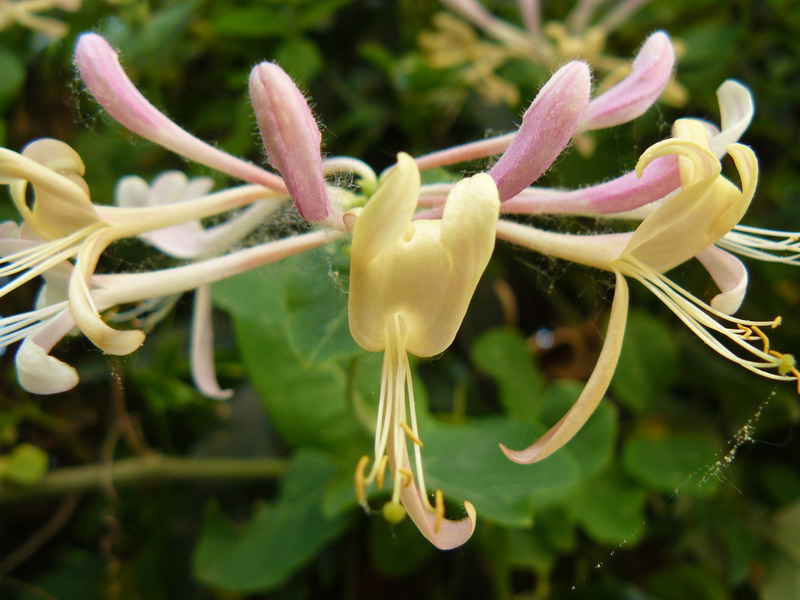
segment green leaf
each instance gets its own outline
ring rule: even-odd
[[[652,591],[659,600],[686,600],[690,598],[694,600],[726,600],[730,597],[722,584],[704,569],[699,566],[685,564],[663,569],[650,576],[648,580],[648,589]]]
[[[573,505],[575,517],[594,540],[603,544],[614,545],[634,543],[641,539],[645,531],[644,513],[646,497],[645,490],[617,469],[604,472],[584,484],[576,497]]]
[[[14,448],[11,453],[7,456],[7,462],[4,469],[4,475],[6,480],[17,485],[32,486],[39,482],[46,475],[49,459],[47,453],[39,448],[31,444],[23,443]]]
[[[324,62],[321,52],[314,42],[305,38],[293,38],[285,41],[280,45],[276,53],[276,61],[297,81],[307,83],[316,77],[322,69]]]
[[[523,338],[516,330],[497,328],[488,331],[475,341],[472,350],[472,359],[477,368],[492,376],[499,388],[500,401],[508,414],[516,418],[528,421],[537,419],[542,406],[541,393],[544,387],[543,377],[534,363]]]
[[[365,438],[348,405],[347,373],[345,367],[333,359],[352,356],[360,352],[348,332],[346,299],[331,277],[330,259],[322,252],[310,252],[268,267],[236,277],[215,286],[214,297],[218,305],[232,315],[239,349],[253,384],[259,392],[277,429],[289,444],[320,447],[339,452]]]
[[[769,539],[777,546],[800,567],[800,502],[795,502],[779,512],[773,517],[771,526],[768,532]]]
[[[24,62],[15,53],[0,46],[0,73],[2,73],[2,77],[0,77],[0,113],[4,112],[7,106],[15,100],[24,82],[26,74],[26,67]],[[5,127],[2,127],[2,134],[0,137],[5,138]]]
[[[94,553],[80,549],[71,549],[57,566],[36,580],[34,585],[28,586],[32,589],[19,592],[16,588],[13,597],[9,588],[7,596],[3,594],[5,590],[0,581],[0,597],[17,598],[21,600],[40,600],[45,597],[51,597],[60,600],[99,600],[107,596],[103,592],[103,583],[106,572],[106,564],[103,558]]]
[[[541,463],[530,465],[519,465],[506,458],[498,447],[498,441],[515,448],[524,446],[543,432],[541,426],[532,431],[531,425],[505,418],[489,417],[474,420],[462,425],[437,425],[422,433],[424,443],[423,457],[429,490],[440,488],[450,497],[471,501],[480,516],[510,526],[527,526],[531,524],[535,507],[562,500],[578,484],[580,469],[569,450],[562,450]]]
[[[633,309],[629,315],[622,352],[611,385],[611,391],[632,410],[641,411],[652,405],[674,380],[678,371],[678,350],[669,326],[662,320]]]
[[[242,38],[281,37],[294,30],[295,17],[292,13],[281,7],[270,8],[258,6],[254,6],[246,8],[234,8],[226,6],[226,8],[211,16],[211,21],[221,35]]]
[[[324,547],[342,533],[348,522],[344,515],[334,517],[323,514],[320,502],[323,489],[335,470],[332,459],[320,453],[304,452],[297,455],[286,475],[277,501],[258,511],[250,521],[240,528],[228,521],[216,506],[212,505],[208,509],[202,534],[193,558],[194,573],[201,580],[213,586],[235,591],[267,590],[278,586],[304,565]]]
[[[383,574],[392,577],[399,577],[407,575],[419,568],[435,551],[433,546],[421,535],[412,521],[408,518],[396,525],[391,525],[383,519],[376,516],[369,521],[370,530],[369,545],[373,565]]]
[[[334,247],[307,252],[221,282],[214,286],[214,301],[235,318],[248,321],[257,329],[251,334],[255,339],[266,329],[286,337],[291,351],[304,363],[310,365],[361,352],[349,333],[346,295],[338,279],[333,261],[342,259],[341,250]]]
[[[661,424],[651,424],[631,435],[626,444],[623,453],[623,462],[628,473],[645,485],[664,492],[707,495],[715,490],[718,482],[715,476],[714,467],[717,462],[717,455],[721,444],[711,436],[692,432],[671,431]]]

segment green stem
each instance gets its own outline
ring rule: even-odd
[[[139,457],[122,459],[109,464],[99,464],[69,467],[50,472],[38,483],[32,486],[17,486],[0,481],[0,503],[14,503],[39,498],[79,493],[101,488],[110,483],[117,487],[164,482],[223,482],[247,480],[272,479],[283,476],[289,464],[284,458],[219,458],[175,457],[152,453]]]

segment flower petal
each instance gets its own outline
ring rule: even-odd
[[[590,70],[584,62],[574,61],[559,69],[544,86],[524,115],[522,124],[509,147],[489,172],[497,183],[501,201],[511,198],[536,180],[547,170],[569,142],[587,106],[590,90]]]
[[[711,137],[710,143],[712,152],[720,159],[725,153],[725,146],[738,141],[751,122],[754,114],[754,103],[752,95],[747,87],[734,80],[727,80],[718,88],[717,93],[720,108],[721,124],[721,132]]]
[[[193,380],[199,391],[209,397],[221,400],[229,399],[233,394],[233,390],[228,389],[222,390],[218,383],[214,366],[213,343],[214,336],[211,309],[211,285],[202,285],[196,291],[194,297],[191,340],[191,368]]]
[[[143,97],[121,68],[117,54],[103,37],[88,32],[79,38],[75,52],[75,60],[83,82],[97,102],[117,121],[133,132],[180,155],[242,180],[262,185],[281,192],[285,187],[280,178],[250,163],[237,158],[209,145],[190,134],[168,118]]]
[[[29,392],[37,394],[53,394],[63,392],[73,388],[79,383],[79,377],[77,371],[69,365],[51,356],[29,336],[21,343],[15,358],[17,374],[20,385]]]
[[[631,121],[648,110],[662,93],[671,77],[675,60],[674,50],[668,35],[663,32],[655,32],[645,42],[632,64],[632,71],[627,77],[590,102],[578,128],[580,132],[607,128]]]
[[[462,545],[468,541],[474,531],[476,523],[476,512],[471,502],[464,502],[464,506],[467,516],[461,520],[455,521],[444,519],[439,519],[436,514],[429,511],[422,500],[422,493],[415,480],[409,485],[402,485],[400,495],[402,505],[423,536],[440,549],[447,550],[455,548]],[[411,473],[412,471],[404,439],[402,446],[402,468]],[[390,469],[394,472],[399,467],[395,464],[394,453],[388,453]],[[393,447],[394,441],[392,429],[388,431],[387,447]]]
[[[712,308],[728,315],[732,315],[739,309],[747,291],[748,275],[746,267],[738,258],[727,252],[715,247],[711,247],[698,253],[696,257],[708,271],[721,291],[721,293],[715,296],[710,303]]]
[[[532,445],[526,449],[518,451],[512,450],[500,443],[500,448],[509,459],[520,464],[527,464],[540,461],[546,458],[569,442],[588,420],[602,399],[612,379],[622,347],[627,320],[629,295],[627,283],[620,273],[616,271],[616,287],[604,344],[596,365],[579,398],[562,419]]]

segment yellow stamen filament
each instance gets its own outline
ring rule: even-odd
[[[768,354],[770,350],[770,345],[768,337],[756,326],[752,326],[752,331],[762,339],[763,345],[763,351]],[[779,371],[780,373],[780,368]]]
[[[366,496],[365,491],[366,479],[365,474],[366,468],[369,462],[369,456],[365,455],[360,458],[356,467],[354,479],[356,493],[356,497],[359,503],[366,506]]]
[[[384,454],[381,458],[379,462],[377,474],[376,478],[376,482],[378,489],[382,489],[384,484],[385,476],[385,470],[388,463],[388,455]]]
[[[434,495],[435,499],[435,511],[436,517],[434,529],[435,532],[438,533],[441,526],[442,521],[444,520],[445,510],[443,496],[443,492],[440,490],[436,490]]]
[[[406,487],[410,486],[413,481],[413,473],[406,469],[399,469],[399,473],[404,477],[403,486]]]
[[[423,443],[407,423],[403,422],[399,424],[400,426],[411,441],[418,446],[421,447],[423,446]]]

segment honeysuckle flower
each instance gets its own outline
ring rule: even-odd
[[[0,263],[0,276],[16,276],[0,289],[0,297],[69,259],[75,259],[75,268],[69,278],[68,291],[70,309],[79,327],[87,337],[101,349],[111,354],[128,354],[140,346],[145,334],[138,330],[116,330],[103,321],[94,305],[90,289],[92,276],[100,256],[108,246],[116,241],[166,227],[223,213],[258,201],[277,202],[283,197],[280,193],[257,185],[241,186],[178,204],[132,208],[97,206],[92,203],[88,188],[83,180],[84,166],[78,154],[63,142],[46,139],[33,142],[20,154],[0,148],[0,183],[9,184],[13,202],[24,221],[24,227],[43,243],[3,257]],[[34,189],[33,207],[29,208],[25,200],[29,183]]]
[[[244,238],[263,223],[280,205],[279,201],[255,203],[221,224],[206,228],[199,220],[190,220],[174,226],[143,233],[139,237],[164,253],[179,259],[197,259],[219,255]],[[213,186],[213,180],[208,177],[187,178],[185,174],[177,171],[169,171],[158,176],[151,185],[138,176],[123,177],[118,183],[115,192],[116,205],[127,208],[157,206],[191,201],[208,194]],[[206,396],[221,399],[229,398],[234,391],[221,389],[217,381],[213,359],[213,326],[211,311],[211,290],[209,285],[198,287],[194,294],[191,333],[191,360],[192,378],[197,388]],[[174,303],[167,299],[158,299],[161,310],[164,314]],[[130,320],[131,315],[125,313],[114,315],[114,319]]]
[[[163,299],[194,290],[199,294],[215,282],[333,241],[339,234],[325,230],[321,230],[273,241],[181,266],[151,272],[124,274],[94,275],[92,279],[91,300],[97,311],[103,312],[118,306],[133,306],[129,310],[117,313],[117,317],[126,317],[145,329],[159,319]],[[35,309],[26,313],[0,319],[0,346],[6,346],[17,341],[22,341],[16,355],[17,374],[21,385],[31,393],[50,394],[66,391],[76,386],[79,380],[77,373],[73,367],[50,355],[56,344],[75,329],[78,323],[72,311],[66,292],[67,282],[73,269],[69,263],[61,263],[63,280],[47,278],[46,288],[54,287],[45,302],[38,302]],[[193,365],[195,380],[199,377],[213,377],[213,366],[201,363],[210,359],[210,352],[197,357],[195,349],[206,345],[205,339],[194,343],[192,361],[201,361],[199,365]],[[198,382],[200,389],[206,393],[216,385],[216,378]],[[194,330],[193,336],[208,336],[207,332]],[[0,250],[5,251],[5,247],[0,239]],[[219,390],[221,398],[226,395],[223,390]],[[195,308],[195,322],[199,319]]]
[[[46,17],[35,14],[55,9],[74,12],[80,8],[81,0],[0,0],[0,31],[12,24],[16,23],[33,31],[40,32],[53,39],[62,39],[68,30],[68,25],[52,17]]]
[[[569,441],[588,419],[605,393],[622,346],[628,303],[627,276],[639,281],[660,299],[703,341],[722,356],[763,377],[783,381],[797,381],[800,377],[793,356],[773,350],[763,328],[778,326],[780,318],[769,321],[751,321],[731,317],[743,299],[742,278],[736,263],[731,264],[725,255],[713,246],[733,229],[744,215],[755,192],[758,170],[757,158],[749,147],[736,143],[727,144],[724,149],[734,160],[741,179],[741,189],[721,175],[721,164],[712,148],[711,131],[705,122],[684,118],[675,123],[674,138],[655,144],[644,153],[637,164],[636,172],[639,176],[660,157],[678,156],[681,190],[660,202],[632,233],[585,235],[558,234],[507,221],[500,221],[496,229],[499,238],[543,253],[616,273],[617,286],[605,343],[594,372],[576,403],[556,425],[528,449],[517,451],[502,447],[507,456],[516,462],[527,463],[542,460]],[[668,279],[663,273],[694,257],[700,259],[715,277],[723,292],[708,304]]]
[[[361,461],[355,478],[359,499],[366,506],[365,487],[375,482],[381,488],[387,463],[393,474],[392,498],[383,508],[383,515],[391,522],[399,521],[407,512],[425,537],[443,550],[462,545],[472,534],[475,524],[475,510],[469,502],[465,502],[466,518],[456,522],[445,520],[442,493],[437,491],[433,506],[428,496],[422,463],[422,441],[417,425],[413,390],[407,352],[423,357],[441,353],[452,343],[478,281],[492,254],[499,203],[497,187],[489,174],[479,174],[459,182],[452,188],[441,220],[412,221],[420,189],[419,169],[409,155],[399,154],[397,163],[358,216],[353,233],[349,302],[350,329],[355,341],[367,351],[384,351],[384,357],[372,468],[366,473],[368,457]],[[413,447],[413,470],[409,458],[408,443]]]
[[[610,127],[628,122],[645,113],[660,96],[672,73],[674,62],[674,52],[669,38],[664,32],[657,32],[648,37],[633,62],[631,73],[616,85],[592,99],[581,116],[573,134],[577,134]],[[508,149],[517,134],[513,132],[431,153],[417,158],[418,165],[424,169],[483,158],[502,153]],[[550,80],[546,86],[554,87],[563,74],[563,66]],[[552,99],[558,96],[552,95],[544,97]]]
[[[579,0],[563,22],[553,21],[543,24],[539,1],[533,0],[518,0],[523,29],[491,14],[478,0],[442,0],[442,4],[472,24],[494,40],[495,44],[481,41],[473,34],[451,35],[457,28],[451,18],[434,20],[440,31],[423,33],[419,41],[432,66],[463,66],[475,68],[481,64],[484,72],[490,65],[495,78],[494,70],[508,59],[515,58],[534,61],[548,67],[569,60],[578,59],[586,61],[594,71],[604,76],[600,89],[607,89],[627,76],[632,68],[628,60],[607,55],[604,51],[607,37],[629,18],[646,0],[619,0],[597,23],[592,24],[599,2],[592,0]],[[662,100],[676,106],[682,106],[686,101],[686,91],[672,77],[663,89]],[[486,62],[485,56],[493,56],[497,59],[491,64]],[[486,47],[496,46],[491,53]],[[459,43],[465,47],[459,52]]]

